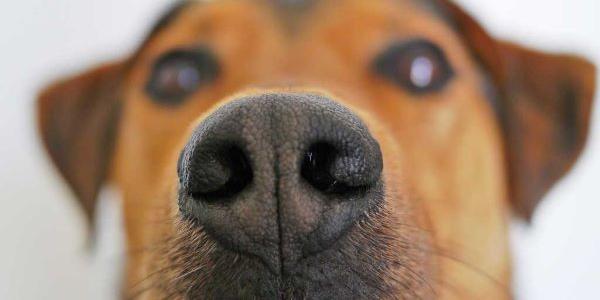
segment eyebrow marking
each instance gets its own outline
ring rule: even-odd
[[[141,48],[142,48],[155,36],[162,30],[173,22],[185,8],[192,4],[195,1],[185,0],[179,0],[172,4],[166,11],[157,21],[151,28],[143,42]]]
[[[138,59],[142,52],[148,45],[153,38],[161,31],[166,27],[172,23],[180,14],[184,9],[195,1],[189,0],[179,0],[174,3],[167,9],[166,13],[162,14],[150,29],[141,43],[136,49],[133,54],[128,60],[126,64],[126,70],[132,67]]]
[[[446,0],[413,0],[412,2],[416,4],[419,7],[429,12],[438,17],[449,25],[453,26],[455,25],[453,21],[451,16],[442,2]]]

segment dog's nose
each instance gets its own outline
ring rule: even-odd
[[[286,93],[249,96],[231,102],[217,109],[199,124],[182,152],[178,165],[178,173],[180,182],[179,203],[181,216],[194,221],[223,247],[231,251],[247,254],[260,259],[275,273],[291,272],[300,259],[328,249],[370,211],[378,208],[383,196],[382,171],[382,156],[378,144],[361,120],[347,108],[323,96],[308,94]]]

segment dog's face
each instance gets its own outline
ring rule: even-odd
[[[470,298],[509,298],[510,271],[506,224],[511,211],[528,218],[541,197],[573,164],[585,142],[594,83],[595,68],[579,58],[543,54],[494,40],[455,5],[442,1],[389,0],[369,1],[224,1],[189,1],[177,6],[158,24],[136,53],[122,62],[108,65],[50,87],[40,97],[40,121],[43,138],[55,163],[74,190],[91,220],[98,190],[107,181],[122,190],[128,246],[126,296],[200,298]]]

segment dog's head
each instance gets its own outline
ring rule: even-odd
[[[573,56],[543,54],[490,38],[475,21],[453,4],[441,0],[247,1],[188,1],[177,5],[157,25],[133,56],[50,86],[39,98],[40,128],[46,147],[91,221],[99,188],[108,181],[122,190],[128,246],[126,296],[226,298],[356,298],[507,297],[510,274],[506,224],[511,211],[528,219],[541,197],[574,163],[586,140],[596,72],[592,64]]]

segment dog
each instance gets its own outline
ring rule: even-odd
[[[336,1],[218,0],[178,2],[162,17],[136,51],[128,57],[53,84],[40,93],[37,106],[40,133],[49,156],[74,193],[93,229],[96,202],[100,188],[109,183],[121,190],[127,246],[127,259],[123,298],[312,299],[389,298],[456,299],[511,299],[511,259],[508,242],[508,224],[512,214],[529,221],[542,197],[572,167],[585,145],[595,87],[595,66],[581,57],[544,53],[493,38],[460,7],[446,0],[342,0]]]

